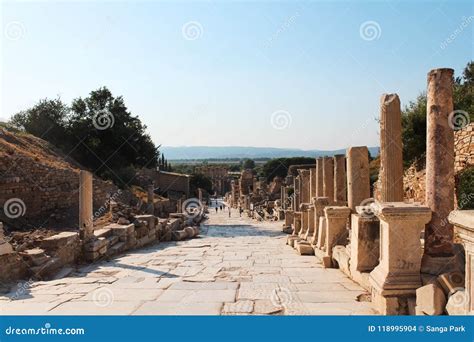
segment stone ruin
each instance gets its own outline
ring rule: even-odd
[[[231,191],[226,193],[224,199],[232,208],[240,210],[246,215],[259,221],[266,220],[276,220],[283,219],[283,210],[281,198],[281,193],[284,182],[280,177],[275,177],[269,185],[265,177],[258,178],[253,174],[252,170],[248,169],[243,171],[239,179],[235,179],[231,181]]]
[[[154,201],[153,188],[148,193],[147,214],[140,214],[140,209],[131,207],[113,199],[107,202],[109,215],[105,215],[97,219],[93,209],[93,194],[94,190],[92,173],[86,171],[79,171],[79,232],[63,232],[46,237],[42,236],[29,242],[26,246],[15,248],[8,242],[4,234],[3,226],[0,222],[0,283],[8,285],[20,279],[38,280],[65,276],[73,271],[73,265],[93,262],[119,254],[129,250],[147,245],[170,241],[178,241],[196,237],[200,234],[199,227],[200,222],[205,219],[205,208],[200,207],[188,212],[185,208],[182,212],[170,213],[168,218],[162,218],[155,216],[155,212],[162,209],[160,201]]]
[[[395,94],[385,94],[381,96],[380,113],[381,142],[379,184],[377,200],[371,197],[368,150],[365,146],[349,147],[345,155],[317,158],[315,165],[310,168],[298,168],[297,173],[290,170],[281,191],[281,203],[284,217],[283,232],[288,233],[287,244],[293,247],[300,255],[315,255],[325,268],[338,268],[370,292],[372,304],[381,314],[390,315],[415,314],[419,315],[462,314],[474,315],[474,210],[454,210],[454,172],[455,168],[454,147],[454,131],[450,122],[453,111],[452,69],[436,69],[428,72],[426,180],[424,205],[404,197],[401,115],[399,96]]]

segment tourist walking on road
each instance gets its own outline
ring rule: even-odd
[[[229,219],[231,216],[231,208],[229,206]]]
[[[215,208],[217,214],[218,211],[218,207],[217,206]]]

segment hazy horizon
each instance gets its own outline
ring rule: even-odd
[[[414,100],[426,87],[426,75],[431,68],[454,67],[456,77],[474,56],[474,1],[430,1],[416,2],[382,1],[346,2],[183,2],[175,3],[151,1],[127,2],[16,2],[2,2],[2,62],[1,117],[5,118],[36,103],[39,99],[59,97],[68,104],[75,98],[88,96],[89,92],[106,85],[116,97],[122,95],[130,111],[141,118],[156,145],[168,146],[251,146],[283,148],[332,150],[358,145],[379,146],[379,101],[382,93],[398,92],[403,106]]]

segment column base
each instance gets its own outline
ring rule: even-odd
[[[387,294],[383,295],[378,291],[380,289],[372,288],[372,295],[371,293],[372,303],[373,307],[382,315],[408,315],[414,311],[415,295],[411,294],[401,294],[397,293],[392,296]]]
[[[295,242],[299,241],[301,239],[297,236],[295,235],[291,235],[289,236],[288,236],[287,240],[287,244],[292,247],[295,247]]]
[[[314,251],[312,247],[307,241],[301,240],[296,242],[295,243],[295,248],[301,256],[302,255],[314,255]]]
[[[406,315],[415,309],[408,308],[413,304],[416,297],[416,289],[422,286],[420,273],[394,274],[386,273],[378,266],[370,274],[369,279],[372,290],[372,301],[375,308],[381,315]]]
[[[313,247],[314,254],[319,261],[320,261],[324,268],[333,268],[333,263],[332,258],[326,255],[325,251],[322,250],[316,247]]]

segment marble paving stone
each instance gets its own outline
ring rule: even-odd
[[[275,315],[341,314],[347,315],[374,314],[370,303],[356,301],[357,296],[366,292],[337,269],[324,269],[314,256],[300,256],[289,246],[285,245],[286,234],[281,233],[281,222],[257,222],[245,217],[229,217],[224,213],[209,213],[209,219],[201,230],[200,238],[179,242],[162,243],[131,251],[113,259],[79,267],[70,277],[56,280],[33,282],[18,300],[10,301],[12,293],[0,297],[0,314],[131,315],[218,315],[222,314]],[[94,293],[103,294],[106,300],[109,296],[111,301],[94,301]],[[278,302],[282,295],[288,297],[286,302]]]

